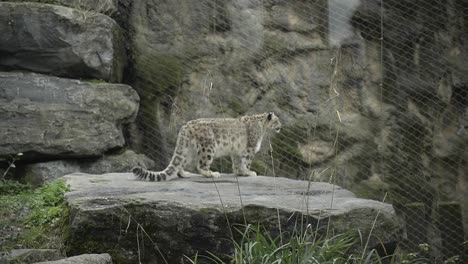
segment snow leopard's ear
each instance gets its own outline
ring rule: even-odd
[[[267,120],[270,121],[271,121],[274,115],[273,111],[272,113],[271,111],[267,116]]]

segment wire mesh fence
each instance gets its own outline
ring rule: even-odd
[[[152,39],[135,29],[145,39],[149,56],[135,54],[134,85],[142,98],[137,124],[139,132],[132,145],[158,162],[155,170],[163,169],[170,160],[179,128],[187,121],[203,117],[230,117],[273,111],[282,119],[284,129],[280,134],[266,138],[251,167],[259,174],[317,181],[328,181],[349,189],[363,197],[382,200],[386,193],[401,219],[406,235],[401,247],[408,252],[419,252],[439,261],[455,256],[466,259],[468,230],[468,127],[468,2],[460,0],[439,1],[381,0],[249,0],[237,1],[217,0],[182,1],[147,6],[148,22],[158,39]],[[218,171],[231,172],[230,159],[219,159],[213,166]]]

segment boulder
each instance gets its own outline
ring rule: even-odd
[[[62,6],[37,3],[18,3],[0,2],[0,55],[0,70],[22,69],[59,76],[75,78],[101,79],[112,82],[121,82],[125,61],[125,57],[121,30],[117,23],[109,17],[96,12],[87,12]]]
[[[82,254],[84,255],[80,255],[67,258],[59,260],[53,261],[37,262],[37,264],[42,264],[40,263],[47,264],[112,264],[112,259],[110,255],[108,254]]]
[[[181,263],[184,256],[193,257],[197,252],[201,255],[206,255],[208,251],[221,257],[233,252],[230,230],[237,235],[235,228],[241,228],[245,223],[255,224],[259,223],[274,234],[278,234],[278,220],[283,231],[291,231],[302,224],[309,224],[323,233],[329,224],[329,232],[335,234],[351,231],[359,230],[364,240],[368,238],[369,232],[373,228],[369,247],[378,244],[400,239],[399,226],[392,206],[381,202],[356,198],[351,192],[327,183],[300,181],[278,177],[274,178],[264,176],[235,178],[231,175],[223,175],[219,178],[206,178],[196,175],[192,177],[163,182],[136,181],[131,173],[111,173],[102,175],[74,174],[64,176],[71,189],[65,196],[70,207],[69,248],[68,254],[97,253],[108,252],[117,263],[136,263],[140,257],[142,262],[160,263],[164,258],[172,263]]]
[[[26,160],[32,157],[44,157],[60,155],[61,158],[70,157],[82,157],[99,156],[111,149],[122,147],[125,142],[122,130],[122,126],[134,120],[138,108],[139,98],[136,92],[128,85],[103,83],[93,83],[29,73],[0,73],[0,132],[2,136],[0,140],[0,156],[14,155],[23,151]]]
[[[154,167],[154,161],[153,161],[142,154],[137,154],[131,150],[127,150],[121,154],[107,155],[97,159],[84,159],[62,160],[28,164],[19,168],[19,177],[25,179],[26,181],[34,186],[38,186],[56,179],[65,175],[71,174],[76,172],[80,172],[92,174],[100,174],[112,172],[129,172],[134,166],[142,166],[146,168],[150,168]]]

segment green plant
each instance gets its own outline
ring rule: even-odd
[[[141,84],[145,97],[152,95],[157,96],[165,95],[174,96],[179,85],[182,79],[183,71],[184,69],[182,60],[176,56],[156,53],[137,56],[137,62],[136,66],[138,70],[138,80],[141,81]]]
[[[279,238],[272,238],[265,230],[262,232],[260,227],[256,227],[248,226],[243,234],[243,238],[241,244],[235,244],[235,254],[233,259],[234,263],[306,263],[307,260],[314,260],[315,263],[344,263],[345,259],[344,255],[353,244],[353,238],[346,235],[342,235],[326,239],[317,239],[316,235],[308,232],[293,234],[290,239],[283,244],[279,243]]]
[[[32,204],[32,211],[30,215],[26,220],[27,226],[35,226],[40,225],[53,224],[61,218],[64,210],[64,194],[68,189],[68,188],[63,181],[60,180],[53,183],[47,184],[34,192],[35,200]]]
[[[23,184],[16,181],[8,180],[2,180],[4,181],[0,181],[0,196],[11,195],[17,195],[22,193],[25,192],[31,191],[31,186],[28,184]]]
[[[348,263],[352,259],[352,255],[347,255],[349,249],[353,246],[356,241],[351,235],[346,234],[325,238],[320,237],[314,232],[293,233],[288,239],[281,243],[280,236],[272,238],[266,230],[258,226],[247,225],[244,231],[237,230],[241,234],[241,239],[240,243],[234,242],[235,251],[229,262],[235,264],[259,264],[282,263],[294,264],[299,263],[315,263],[319,264],[334,263]],[[204,257],[209,259],[214,263],[220,264],[225,262],[218,257],[212,254]],[[191,262],[196,264],[200,256],[197,254]],[[288,237],[285,233],[281,237]]]
[[[57,180],[42,187],[34,190],[28,185],[23,185],[19,183],[11,181],[5,181],[0,184],[0,190],[10,188],[10,192],[3,191],[0,197],[0,224],[19,227],[23,230],[14,240],[10,241],[5,247],[17,246],[33,248],[62,248],[68,225],[68,217],[69,211],[64,199],[64,194],[69,188],[63,180]]]

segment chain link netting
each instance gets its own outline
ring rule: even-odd
[[[468,229],[468,156],[467,152],[468,122],[468,2],[460,0],[439,1],[381,0],[334,0],[284,1],[280,0],[248,1],[204,0],[188,4],[182,0],[176,9],[162,5],[149,8],[148,13],[155,19],[149,22],[160,38],[150,46],[152,56],[141,58],[134,54],[138,62],[135,67],[135,86],[142,99],[137,123],[140,137],[135,139],[134,146],[157,162],[156,170],[164,169],[170,159],[179,128],[189,120],[202,117],[233,117],[261,112],[276,111],[284,125],[282,132],[266,139],[251,168],[260,174],[316,181],[328,181],[354,191],[358,196],[381,200],[386,196],[401,218],[405,236],[400,246],[407,252],[421,252],[439,260],[457,256],[466,260]],[[212,166],[218,171],[231,173],[230,159],[220,159]]]

